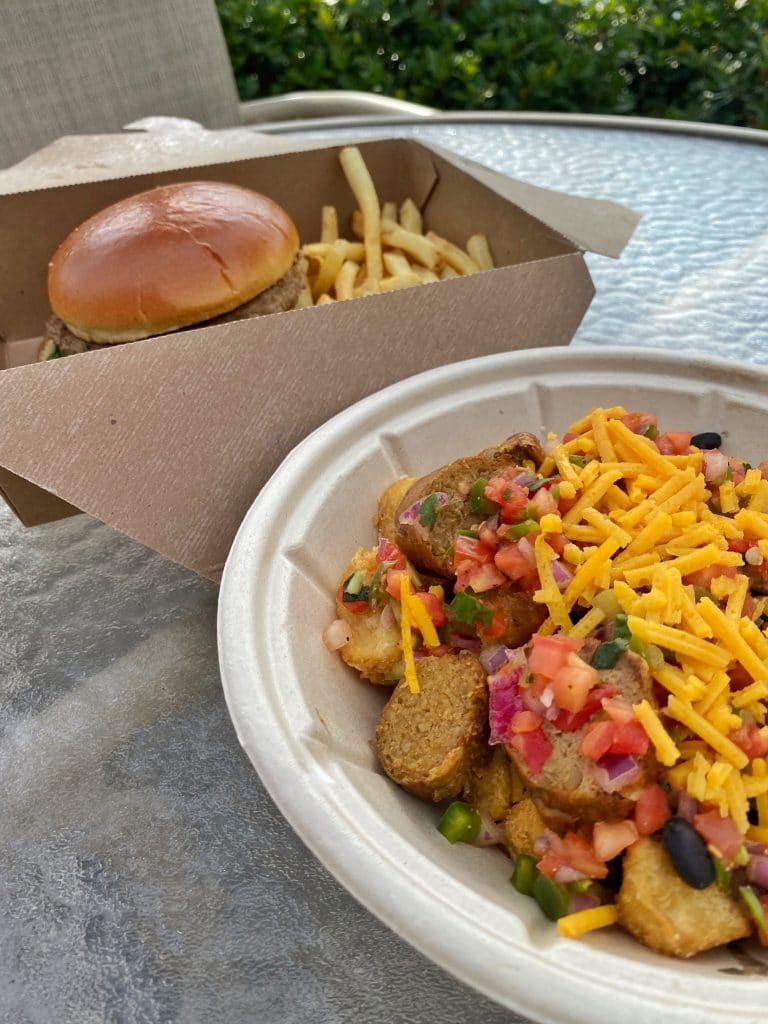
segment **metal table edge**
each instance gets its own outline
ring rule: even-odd
[[[266,134],[285,134],[305,131],[424,124],[529,124],[553,127],[588,128],[688,135],[725,141],[768,145],[768,130],[689,121],[616,115],[578,114],[542,112],[476,111],[449,111],[422,115],[350,115],[322,118],[267,122],[249,125],[253,129]]]

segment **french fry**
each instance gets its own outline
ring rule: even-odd
[[[430,269],[434,269],[438,258],[438,250],[429,239],[400,227],[396,222],[386,221],[382,225],[382,239],[387,245],[401,249],[420,263]]]
[[[344,262],[346,243],[343,239],[330,244],[325,258],[320,261],[319,270],[315,278],[311,281],[312,293],[316,300],[319,301],[319,296],[330,291]]]
[[[397,206],[395,202],[391,201],[387,201],[382,205],[381,216],[382,221],[385,220],[390,220],[397,221]]]
[[[433,245],[445,263],[450,266],[460,274],[466,275],[479,272],[480,267],[466,253],[457,246],[431,231],[425,236]]]
[[[352,234],[361,240],[364,238],[364,232],[363,217],[360,210],[355,210],[352,215],[351,220],[351,226]]]
[[[439,280],[445,280],[456,277],[461,276],[457,271],[447,264],[445,264],[440,271],[439,276]]]
[[[357,147],[344,147],[341,151],[339,159],[348,183],[357,201],[363,216],[365,254],[367,278],[377,283],[383,276],[381,220],[379,200],[369,172]]]
[[[372,282],[367,280],[353,290],[353,298],[357,298],[375,294],[378,294],[380,282]]]
[[[399,218],[400,226],[407,230],[417,234],[423,234],[422,218],[421,213],[412,199],[408,198],[401,204]]]
[[[413,264],[410,269],[412,273],[416,275],[422,283],[433,283],[439,281],[440,279],[436,273],[418,264]]]
[[[328,255],[332,245],[338,245],[342,243],[344,247],[343,253],[345,259],[360,261],[364,260],[365,256],[365,248],[363,244],[342,239],[334,243],[312,243],[304,245],[302,250],[304,255],[318,261],[322,260]]]
[[[397,251],[386,252],[382,255],[385,268],[390,275],[407,274],[412,270],[411,265],[402,253]]]
[[[474,234],[467,240],[466,250],[469,256],[478,266],[480,271],[493,270],[495,266],[486,235],[481,234]]]
[[[329,294],[323,292],[318,298],[316,304],[318,306],[320,306],[333,303],[334,301]]]
[[[321,242],[326,243],[331,243],[337,241],[339,237],[338,230],[338,220],[336,208],[333,206],[323,206],[321,214]]]
[[[420,285],[422,283],[419,277],[412,272],[388,277],[379,282],[379,288],[381,292],[388,292]]]
[[[305,279],[305,282],[293,308],[296,309],[306,308],[313,305],[313,298],[311,289],[309,283]]]
[[[340,269],[335,281],[334,288],[335,295],[337,300],[346,300],[352,298],[356,280],[359,269],[359,265],[353,261],[345,261]]]

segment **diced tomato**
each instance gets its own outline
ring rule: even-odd
[[[733,552],[744,553],[755,544],[755,541],[748,538],[736,538],[728,540],[728,550]]]
[[[651,835],[659,830],[671,816],[671,811],[666,794],[660,785],[655,784],[642,791],[635,804],[634,815],[638,833],[642,835]]]
[[[484,496],[500,506],[499,516],[505,522],[511,522],[518,518],[520,512],[527,507],[529,497],[528,488],[510,482],[503,473],[493,477],[489,481],[484,490]],[[515,476],[520,470],[514,470]]]
[[[385,573],[385,588],[387,593],[396,600],[400,600],[401,592],[401,578],[408,575],[406,570],[393,567]]]
[[[692,432],[667,432],[656,436],[655,442],[661,454],[666,455],[683,455],[689,453]]]
[[[591,844],[582,836],[576,833],[567,833],[565,837],[561,838],[547,831],[546,836],[550,841],[550,848],[537,863],[538,870],[546,876],[564,881],[573,880],[579,877],[597,879],[605,878],[608,873],[607,865],[597,856]]]
[[[639,838],[638,830],[634,822],[628,819],[620,822],[597,822],[594,827],[593,834],[593,846],[596,857],[604,861],[610,861]]]
[[[730,680],[730,688],[733,693],[753,684],[753,679],[744,667],[735,661],[729,668],[728,673]]]
[[[634,433],[638,434],[645,435],[649,427],[653,426],[656,427],[658,423],[657,417],[655,415],[636,412],[631,412],[621,418],[621,422],[630,430]]]
[[[637,721],[632,721],[617,727],[618,730],[609,752],[616,755],[634,755],[642,757],[647,753],[650,742],[649,738],[642,725]]]
[[[572,431],[567,431],[562,437],[562,443],[565,444],[572,440],[575,440],[579,435]]]
[[[336,601],[346,610],[353,614],[362,614],[371,611],[370,604],[366,601],[350,601],[344,602],[343,597],[342,588],[339,587],[336,594]]]
[[[446,623],[447,618],[443,603],[435,595],[428,592],[417,592],[415,596],[424,606],[433,624],[437,628],[441,627]]]
[[[543,636],[536,633],[532,639],[532,646],[528,661],[529,672],[539,674],[549,679],[553,678],[561,668],[567,664],[569,654],[580,651],[584,641],[563,636]]]
[[[763,479],[768,479],[768,460],[759,463],[758,468],[760,472]]]
[[[568,498],[561,496],[558,501],[558,511],[561,516],[564,516],[576,503],[579,497]]]
[[[567,540],[564,535],[559,534],[548,533],[544,536],[548,544],[558,555],[562,555],[567,542]]]
[[[553,746],[542,729],[538,728],[531,731],[517,734],[510,739],[509,743],[521,757],[533,775],[540,773],[553,751]]]
[[[463,568],[465,563],[469,562],[474,565],[481,565],[486,564],[493,559],[493,550],[486,545],[478,538],[459,535],[454,538],[453,564],[455,570]]]
[[[734,484],[737,485],[743,482],[746,475],[746,469],[742,460],[737,457],[730,457],[728,461],[728,465],[731,472],[731,476]]]
[[[579,752],[584,756],[596,762],[610,750],[618,730],[616,723],[610,720],[595,722],[587,728],[579,746]]]
[[[487,548],[491,551],[496,551],[501,543],[501,540],[495,531],[489,528],[488,524],[483,522],[478,531],[478,538],[483,546]]]
[[[396,545],[389,541],[382,538],[379,542],[376,557],[377,565],[386,562],[393,562],[393,568],[401,569],[405,568],[405,560],[404,556]]]
[[[598,687],[590,691],[583,709],[575,713],[560,711],[552,723],[555,728],[563,732],[572,732],[581,728],[594,714],[602,709],[602,703],[604,699],[610,699],[616,692],[615,687]]]
[[[531,582],[534,586],[538,587],[538,576],[536,570],[520,549],[517,544],[505,544],[494,554],[494,562],[497,568],[508,578],[514,581],[518,581],[524,584]]]
[[[729,734],[728,739],[738,746],[747,756],[751,760],[764,757],[768,751],[768,739],[763,735],[755,722],[743,722],[739,728]]]
[[[739,831],[733,819],[728,816],[722,817],[716,809],[695,815],[693,821],[694,827],[707,844],[713,847],[726,862],[733,863],[744,842],[744,837]]]
[[[459,535],[454,539],[453,570],[456,577],[455,590],[460,591],[470,585],[472,575],[478,568],[493,563],[493,550],[484,544],[479,539]]]
[[[621,698],[613,697],[615,698],[604,698],[601,702],[602,709],[607,713],[610,719],[620,725],[624,725],[635,720],[635,714],[631,704]]]
[[[576,654],[572,652],[568,656],[567,664],[560,668],[551,683],[553,694],[553,702],[557,708],[571,712],[578,712],[585,706],[589,692],[598,683],[599,679],[597,671],[585,662]]]
[[[490,639],[498,638],[503,635],[507,628],[505,619],[500,612],[495,611],[490,625],[487,627],[477,626],[478,633],[483,637]]]
[[[544,488],[540,488],[535,493],[532,499],[532,504],[539,519],[544,515],[549,514],[557,513],[557,504],[554,498],[548,490]]]
[[[740,617],[746,617],[751,619],[753,616],[757,605],[756,601],[751,594],[747,593],[742,607]]]
[[[483,593],[498,587],[507,582],[507,577],[497,569],[495,565],[490,562],[484,565],[475,567],[469,570],[463,577],[462,581],[465,586],[471,587],[475,593]]]
[[[534,730],[540,728],[543,720],[541,715],[528,709],[520,712],[512,719],[511,726],[512,733],[526,733]]]
[[[701,587],[705,589],[709,589],[713,579],[723,576],[730,578],[736,577],[737,566],[730,566],[717,565],[710,566],[689,574],[684,577],[684,583]]]

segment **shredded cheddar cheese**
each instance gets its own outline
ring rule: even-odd
[[[405,668],[404,678],[411,692],[415,694],[420,692],[420,687],[417,676],[414,655],[411,629],[412,625],[410,613],[410,604],[409,599],[412,594],[411,584],[407,574],[403,573],[400,580],[401,616],[401,643]]]
[[[572,504],[558,517],[544,516],[541,529],[562,535],[561,557],[574,575],[562,593],[552,578],[553,549],[536,540],[536,561],[541,585],[534,598],[550,613],[540,632],[586,637],[604,620],[596,603],[597,594],[608,589],[628,620],[628,629],[637,642],[668,652],[665,662],[654,662],[651,673],[668,695],[658,714],[646,700],[633,708],[671,782],[732,817],[743,832],[747,827],[748,800],[757,800],[760,829],[768,829],[768,767],[761,757],[751,761],[731,737],[741,728],[744,714],[768,737],[768,631],[758,628],[768,600],[751,598],[744,554],[751,542],[751,565],[759,558],[768,564],[768,484],[760,470],[745,468],[742,479],[728,477],[717,485],[706,483],[703,453],[694,449],[686,455],[664,455],[648,437],[633,432],[622,420],[624,409],[596,409],[572,425],[565,444],[554,439],[547,469],[561,474],[560,493]],[[747,674],[747,683],[731,686],[733,667]],[[689,582],[705,572],[703,593]],[[571,622],[574,609],[581,617]]]
[[[557,924],[558,932],[563,936],[569,938],[575,938],[590,931],[610,926],[618,921],[618,908],[610,903],[602,906],[581,911],[566,915],[558,919]]]

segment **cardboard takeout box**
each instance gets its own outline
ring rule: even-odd
[[[336,204],[343,232],[356,205],[338,164],[338,145],[289,143],[279,138],[266,143],[277,152],[249,159],[0,196],[0,439],[0,491],[22,521],[31,526],[83,510],[200,574],[217,580],[238,525],[256,493],[289,450],[331,415],[384,386],[439,364],[512,349],[568,344],[595,292],[582,255],[584,249],[618,257],[638,218],[614,203],[580,199],[532,187],[434,147],[406,140],[386,139],[359,144],[382,200],[413,198],[423,211],[426,226],[462,246],[475,231],[488,235],[498,270],[344,302],[178,333],[41,364],[32,362],[49,310],[46,287],[47,262],[59,242],[86,217],[123,197],[168,182],[201,179],[234,182],[269,194],[293,216],[304,242],[319,239],[321,204]]]

